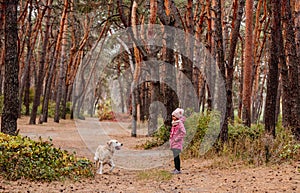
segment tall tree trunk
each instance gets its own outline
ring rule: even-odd
[[[5,62],[5,42],[3,45],[3,41],[0,41],[0,50],[1,48],[0,55],[0,95],[3,95],[3,86],[4,74],[5,68],[4,70]],[[0,3],[0,9],[3,11],[0,11],[0,38],[3,39],[4,39],[5,35],[5,25],[4,27],[5,21],[4,23],[5,18],[5,14],[4,9],[5,11],[5,6],[3,2],[5,0],[1,0]]]
[[[196,111],[198,107],[196,101],[193,101],[194,96],[190,96],[196,92],[193,92],[189,89],[194,88],[189,85],[192,83],[193,70],[194,48],[194,31],[193,10],[193,1],[191,0],[187,0],[186,16],[185,21],[186,21],[185,38],[185,51],[182,51],[183,55],[182,60],[182,70],[181,70],[185,76],[185,78],[180,80],[183,82],[183,89],[182,87],[183,95],[183,101],[181,101],[182,107],[186,109],[192,109]]]
[[[175,69],[174,64],[175,66],[174,51],[174,39],[175,33],[174,29],[171,29],[167,27],[164,32],[165,47],[163,51],[164,69],[165,74],[163,76],[164,88],[163,92],[164,100],[164,104],[166,108],[167,112],[165,113],[167,113],[164,120],[164,125],[167,127],[171,127],[171,123],[172,119],[171,113],[178,107],[179,103],[176,91],[177,86],[176,85],[176,78]]]
[[[160,20],[164,26],[164,32],[162,58],[163,56],[164,65],[163,63],[164,73],[162,79],[163,79],[164,87],[162,87],[164,100],[163,101],[166,108],[166,115],[164,118],[164,125],[168,128],[172,127],[171,126],[172,117],[171,113],[178,107],[179,103],[178,98],[176,92],[177,85],[176,84],[175,63],[174,44],[174,39],[175,35],[174,26],[176,21],[175,16],[171,9],[173,2],[172,0],[164,2],[160,0],[158,2],[158,15]]]
[[[243,78],[244,72],[244,45],[243,41],[239,41],[241,42],[241,59],[240,66],[241,76],[240,76],[238,81],[240,82],[238,96],[238,118],[242,120],[242,111],[243,99],[242,101],[243,97],[243,88],[244,76]]]
[[[288,127],[289,125],[289,121],[291,118],[291,112],[290,89],[292,88],[289,88],[289,76],[288,67],[286,59],[286,53],[283,51],[281,51],[279,57],[279,62],[281,65],[280,71],[281,77],[282,98],[282,123],[284,127]],[[280,39],[279,50],[285,50],[284,42],[282,32],[280,35]],[[285,22],[284,18],[283,20],[283,24]],[[284,8],[284,4],[283,2],[283,6]]]
[[[230,45],[228,57],[227,74],[227,106],[228,118],[230,118],[233,122],[234,118],[233,99],[233,85],[234,65],[233,67],[235,55],[237,43],[238,43],[239,32],[243,14],[243,12],[245,5],[245,0],[239,0],[235,3],[237,3],[237,8],[236,14],[232,17],[235,18],[232,22],[232,27],[233,31],[232,31],[230,39]]]
[[[65,84],[65,77],[66,69],[65,71],[66,62],[66,58],[65,53],[66,55],[67,34],[67,16],[68,4],[68,0],[65,0],[64,4],[64,8],[61,20],[60,28],[61,32],[61,42],[62,40],[61,47],[61,51],[60,56],[61,54],[60,62],[59,73],[58,75],[59,77],[56,99],[55,113],[54,118],[54,122],[60,123],[59,122],[60,115],[61,109],[60,111],[62,96],[63,88],[63,84]]]
[[[159,100],[160,87],[159,76],[159,64],[156,60],[157,55],[155,46],[153,46],[155,40],[154,39],[154,32],[155,34],[154,24],[156,23],[157,9],[157,1],[155,0],[150,0],[150,22],[148,30],[148,34],[149,48],[148,47],[149,52],[148,56],[149,60],[151,83],[150,90],[151,88],[151,96],[149,112],[148,133],[149,136],[152,136],[155,131],[157,130],[158,108],[158,103],[155,102]]]
[[[138,46],[134,44],[134,51],[135,67],[133,76],[133,80],[131,85],[132,103],[132,128],[131,135],[132,137],[136,137],[137,135],[137,114],[138,94],[138,84],[140,73],[141,58],[139,50],[137,47]],[[137,38],[137,31],[136,27],[137,23],[137,10],[138,6],[135,0],[133,1],[132,10],[132,28],[134,37],[132,38]]]
[[[218,81],[224,81],[225,86],[226,91],[227,89],[226,77],[225,64],[225,60],[223,44],[222,22],[222,20],[221,22],[222,14],[221,0],[216,0],[214,9],[216,14],[215,23],[215,30],[216,28],[215,34],[216,52],[217,56],[216,60],[218,67],[220,71],[220,75],[222,78]],[[220,141],[223,143],[227,141],[228,137],[228,128],[229,112],[227,108],[226,108],[224,112],[220,112],[226,116],[224,116],[224,120],[225,121],[221,122],[221,130],[219,136]],[[228,97],[229,97],[227,94],[227,101],[229,100]],[[223,84],[221,83],[222,84],[218,84],[219,86]]]
[[[68,0],[65,0],[64,4],[64,8],[60,24],[60,29],[62,30],[61,39],[62,43],[61,44],[61,50],[60,57],[61,55],[60,62],[59,73],[58,78],[59,78],[56,97],[55,111],[54,118],[54,122],[59,123],[59,119],[61,110],[60,110],[63,84],[65,84],[65,72],[66,58],[65,53],[66,55],[67,33],[68,26],[67,21],[68,21],[67,14],[68,7],[69,5]]]
[[[68,0],[65,0],[64,3],[64,7],[61,18],[60,23],[60,29],[58,34],[54,51],[54,56],[51,62],[49,69],[49,71],[45,88],[44,100],[43,103],[42,114],[38,123],[47,122],[48,114],[48,108],[50,96],[50,93],[52,82],[56,67],[56,65],[60,51],[62,40],[64,32],[64,28],[65,24],[67,11],[68,5]]]
[[[298,0],[296,0],[295,3],[295,21],[296,37],[296,42],[298,57],[300,57],[300,1]]]
[[[19,71],[18,56],[18,43],[17,45],[18,37],[18,31],[17,18],[18,8],[17,10],[18,4],[18,0],[7,0],[4,2],[5,10],[5,71],[4,94],[4,105],[2,114],[1,119],[1,132],[12,135],[16,135],[17,128],[17,124],[19,105],[18,95],[19,87],[18,75]]]
[[[300,1],[298,0],[296,1],[295,2],[295,25],[296,33],[296,37],[295,42],[296,40],[296,46],[298,57],[298,83],[300,86],[300,66],[299,62],[300,56]],[[298,115],[300,115],[300,94],[299,92],[298,99]],[[300,128],[298,127],[297,133],[299,134],[300,132]],[[298,91],[300,92],[299,88]]]
[[[268,20],[267,1],[265,0],[259,0],[257,3],[256,10],[254,34],[253,37],[254,37],[253,42],[254,48],[253,46],[254,64],[252,70],[252,76],[251,80],[252,88],[252,96],[251,121],[252,123],[256,123],[259,119],[259,112],[260,106],[262,101],[260,101],[260,92],[259,90],[261,86],[260,73],[261,75],[261,66],[262,52],[264,51],[265,47],[265,42],[266,38],[265,37],[269,35],[265,33],[267,28],[265,27],[269,25],[270,18]],[[262,34],[264,35],[263,40],[262,42],[261,39]],[[262,16],[262,12],[263,10],[263,14]]]
[[[211,68],[212,64],[212,57],[208,56],[205,68],[208,73],[207,78],[207,110],[210,111],[212,110],[213,98],[214,93],[213,95],[214,88],[215,86],[213,82],[215,81],[213,75]],[[206,0],[206,4],[207,20],[206,18],[207,24],[207,49],[210,53],[210,54],[214,56],[214,44],[212,40],[213,26],[214,26],[212,21],[211,10],[211,2],[210,0]],[[211,87],[209,86],[208,85],[212,85]]]
[[[55,54],[56,50],[54,48],[51,54],[51,60],[49,60],[49,67],[48,74],[46,78],[46,83],[44,89],[44,95],[43,93],[44,98],[43,99],[42,112],[39,119],[39,124],[42,124],[43,122],[47,122],[48,118],[48,109],[50,97],[50,95],[52,80],[55,68]]]
[[[40,105],[41,100],[41,96],[43,88],[43,85],[45,73],[45,66],[47,51],[48,44],[49,40],[50,22],[51,11],[52,9],[50,8],[53,0],[48,0],[47,3],[47,10],[46,21],[46,25],[44,33],[44,38],[41,52],[40,56],[38,78],[37,83],[35,86],[35,93],[33,101],[32,109],[30,118],[29,123],[30,124],[36,124],[36,119],[38,106]]]
[[[203,31],[204,17],[205,19],[206,14],[205,10],[206,6],[202,6],[199,18],[197,23],[195,22],[197,19],[197,11],[199,6],[200,0],[196,7],[194,14],[194,21],[196,25],[195,38],[195,47],[194,51],[195,59],[194,58],[195,63],[193,71],[193,83],[194,87],[197,92],[198,100],[199,98],[199,104],[197,105],[199,108],[197,111],[199,112],[202,104],[204,108],[205,103],[202,103],[205,93],[205,78],[203,74],[203,71],[200,70],[203,65],[201,62],[203,55],[203,49],[201,41],[201,35]]]
[[[260,107],[262,103],[261,97],[260,94],[260,90],[263,90],[264,84],[261,83],[260,76],[262,69],[260,66],[263,54],[265,50],[267,38],[269,37],[269,34],[265,33],[263,33],[263,39],[260,44],[258,44],[259,49],[258,47],[255,51],[255,56],[256,56],[255,60],[255,64],[253,68],[252,79],[253,90],[252,91],[252,105],[253,103],[252,110],[252,117],[251,119],[252,123],[259,121],[260,115]],[[269,27],[270,21],[268,17],[267,20],[264,24],[264,27],[257,31],[261,31],[266,32]],[[259,32],[256,38],[257,39],[261,38],[260,37],[260,33]],[[267,13],[264,15],[267,16]]]
[[[279,51],[280,37],[280,33],[282,33],[281,24],[280,19],[281,21],[281,12],[277,10],[281,10],[281,0],[272,0],[271,3],[272,26],[271,29],[271,37],[270,54],[269,69],[267,81],[267,91],[264,118],[265,116],[265,128],[266,132],[274,137],[275,137],[276,117],[276,102],[278,85],[279,81],[278,77]]]
[[[246,21],[245,42],[245,51],[244,58],[245,56],[244,64],[243,85],[243,97],[242,95],[243,103],[243,107],[242,118],[245,125],[249,127],[251,126],[251,90],[252,86],[251,83],[251,79],[253,60],[253,30],[253,0],[246,0]]]
[[[19,97],[19,117],[21,117],[22,104],[25,88],[29,82],[29,86],[30,84],[29,80],[30,74],[30,66],[32,55],[33,48],[31,47],[32,29],[32,23],[31,19],[33,7],[32,2],[32,0],[30,0],[29,3],[29,9],[27,21],[27,31],[26,35],[25,42],[27,46],[27,53],[25,62],[23,72],[21,76],[20,84]],[[26,106],[26,111],[29,110]],[[28,114],[30,113],[28,112],[27,112]],[[25,103],[25,98],[24,101]]]
[[[30,112],[30,92],[31,78],[30,80],[31,74],[31,62],[27,63],[29,64],[28,68],[29,68],[27,73],[26,73],[24,89],[24,98],[25,114],[27,116],[29,116]],[[20,115],[22,114],[20,113],[19,113]],[[21,104],[21,101],[20,102]]]
[[[286,50],[287,58],[289,69],[289,88],[290,94],[289,93],[290,98],[286,99],[290,101],[290,109],[291,107],[290,113],[291,113],[288,125],[291,127],[293,132],[296,137],[296,138],[300,140],[300,108],[299,93],[300,95],[299,87],[299,83],[298,78],[299,74],[298,72],[300,65],[299,57],[297,55],[296,40],[294,28],[294,24],[292,16],[291,6],[289,0],[282,0],[283,4],[284,12],[283,11],[284,17],[284,23],[286,34],[285,42],[286,42],[285,46]]]

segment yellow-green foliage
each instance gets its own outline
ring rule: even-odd
[[[259,124],[256,124],[249,128],[238,122],[233,123],[235,124],[229,124],[228,131],[228,140],[222,147],[217,141],[205,155],[212,157],[219,155],[226,156],[233,160],[243,160],[250,164],[261,164],[269,162],[275,163],[290,160],[295,160],[300,159],[300,143],[293,139],[291,132],[287,129],[282,127],[280,123],[277,125],[276,132],[276,137],[274,140],[272,137],[265,134],[263,125]],[[200,157],[200,145],[203,145],[203,136],[207,137],[209,125],[213,122],[212,118],[217,116],[212,116],[211,112],[206,114],[194,114],[188,118],[185,125],[187,130],[187,139],[192,137],[192,141],[187,141],[187,147],[184,151],[184,155],[187,157]],[[216,138],[217,136],[213,133],[212,137]]]
[[[102,103],[98,104],[97,108],[98,110],[98,116],[100,121],[105,120],[113,120],[114,118],[114,114],[112,110],[111,100],[107,100]]]
[[[186,132],[187,132],[185,142],[186,149],[185,150],[185,155],[189,157],[199,157],[200,153],[199,149],[204,137],[205,136],[211,121],[211,113],[204,114],[194,113],[186,120],[185,124]]]
[[[276,138],[266,135],[264,131],[264,126],[261,124],[253,124],[250,129],[237,121],[233,124],[229,124],[228,131],[228,141],[223,145],[217,142],[217,137],[218,139],[220,120],[217,112],[208,112],[204,113],[193,113],[186,119],[185,126],[187,132],[185,140],[183,155],[186,157],[201,157],[203,154],[206,157],[225,156],[232,160],[240,161],[241,160],[249,164],[254,164],[259,165],[270,162],[275,163],[292,160],[300,160],[300,143],[294,139],[292,134],[289,129],[283,128],[280,122],[280,120],[276,128]],[[147,149],[161,145],[168,140],[169,135],[168,130],[162,127],[157,132],[153,140],[148,141],[144,144],[144,148]],[[215,142],[215,144],[206,144],[205,141]]]
[[[293,136],[289,130],[278,125],[276,129],[276,138],[265,134],[263,125],[258,124],[254,125],[250,128],[244,126],[240,124],[229,125],[228,142],[224,146],[222,154],[231,156],[236,159],[241,159],[247,162],[247,163],[259,165],[261,164],[270,162],[275,163],[291,160],[296,160],[300,158],[300,143],[293,139]]]
[[[142,145],[144,149],[150,149],[154,147],[157,147],[162,145],[169,140],[170,130],[170,128],[168,128],[163,125],[157,130],[156,130],[154,134],[152,139],[148,140]]]
[[[93,176],[93,164],[88,160],[84,158],[77,158],[74,154],[70,154],[66,151],[53,147],[52,143],[45,141],[34,141],[27,137],[17,136],[11,136],[1,133],[0,134],[0,174],[10,180],[16,180],[23,177],[32,180],[48,181],[61,180],[68,178],[76,180],[81,177],[89,177]]]

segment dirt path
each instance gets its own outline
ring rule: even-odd
[[[93,119],[75,122],[70,120],[62,120],[59,124],[55,123],[51,120],[43,125],[28,125],[28,117],[23,117],[18,123],[21,134],[36,139],[40,136],[45,139],[51,137],[55,146],[71,151],[76,151],[77,155],[86,157],[92,160],[94,148],[99,144],[104,143],[109,138],[116,138],[124,144],[124,148],[116,153],[116,165],[118,166],[113,172],[95,176],[93,180],[82,180],[78,182],[74,182],[68,181],[64,182],[42,183],[32,182],[25,180],[20,180],[12,182],[0,178],[0,192],[52,192],[116,192],[176,192],[295,192],[300,192],[300,173],[296,170],[300,163],[287,164],[276,166],[264,166],[252,168],[243,166],[238,164],[234,166],[218,168],[212,166],[212,160],[192,159],[182,161],[182,174],[173,176],[167,180],[160,179],[154,175],[160,171],[171,171],[173,167],[172,159],[171,161],[166,153],[165,159],[161,158],[162,154],[146,153],[135,149],[136,145],[143,142],[148,138],[141,136],[132,139],[126,123],[106,122],[99,122]],[[132,170],[136,168],[140,169],[149,164],[155,166],[160,166],[153,170]]]

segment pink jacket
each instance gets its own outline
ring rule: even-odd
[[[183,117],[174,123],[173,122],[172,127],[171,129],[169,142],[170,144],[170,148],[173,149],[178,149],[182,150],[183,147],[184,137],[186,133],[186,131],[184,125],[185,117]]]

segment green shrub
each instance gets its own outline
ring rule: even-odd
[[[0,134],[0,174],[10,180],[16,180],[23,177],[32,180],[48,181],[61,180],[68,178],[76,180],[81,177],[89,177],[93,176],[93,164],[88,160],[84,158],[77,158],[74,153],[70,154],[66,151],[53,147],[52,143],[45,141],[34,141],[27,137],[17,136],[11,136],[1,133]]]
[[[242,161],[249,164],[261,165],[268,162],[275,163],[279,163],[283,161],[296,160],[300,160],[300,143],[294,139],[290,130],[286,128],[282,127],[280,120],[279,121],[276,128],[276,138],[274,139],[266,134],[264,130],[264,126],[261,124],[253,124],[250,128],[243,125],[241,121],[237,119],[233,124],[229,124],[228,129],[228,140],[224,145],[217,141],[219,133],[220,119],[219,113],[215,112],[207,112],[203,113],[192,113],[185,121],[186,134],[183,155],[185,157],[199,157],[204,156],[209,158],[213,158],[217,156],[223,156],[228,158],[233,161]],[[162,126],[155,134],[153,139],[147,141],[143,146],[146,149],[148,149],[162,145],[169,139],[169,130]]]
[[[203,155],[207,157],[224,156],[228,157],[232,160],[242,160],[249,164],[254,164],[259,165],[270,162],[275,163],[291,160],[296,160],[300,159],[300,143],[294,140],[292,133],[286,128],[282,127],[281,123],[279,120],[276,130],[276,138],[274,139],[270,136],[266,135],[262,124],[254,124],[249,128],[245,126],[239,121],[237,121],[233,124],[229,124],[228,129],[228,140],[225,144],[221,145],[216,140],[218,133],[209,133],[211,132],[207,129],[211,127],[213,128],[218,125],[218,114],[215,112],[208,112],[205,114],[193,114],[186,120],[185,126],[187,131],[186,148],[184,151],[184,156],[189,157],[199,157]],[[211,141],[216,143],[214,144],[205,144],[205,141]],[[208,148],[210,148],[208,152]],[[200,151],[204,149],[204,151]]]
[[[192,154],[193,158],[196,155],[193,155],[197,152],[196,149],[199,150],[199,146],[207,130],[209,122],[210,122],[210,114],[206,116],[207,115],[201,115],[198,113],[191,113],[184,123],[186,131],[185,142],[184,147],[187,147],[187,151]],[[170,128],[166,128],[163,124],[154,134],[153,139],[149,140],[143,145],[145,149],[149,149],[151,148],[160,146],[169,140],[170,132]]]
[[[170,128],[166,128],[163,124],[159,129],[155,131],[152,139],[151,140],[147,140],[142,146],[145,148],[143,149],[150,149],[154,147],[157,147],[162,145],[169,140],[170,132]]]
[[[185,145],[186,149],[184,151],[184,155],[188,157],[199,157],[203,152],[200,151],[200,147],[205,151],[209,148],[210,144],[204,144],[203,141],[204,137],[206,137],[207,141],[214,141],[216,137],[214,133],[210,130],[214,130],[215,122],[213,118],[215,116],[219,117],[218,116],[218,114],[214,112],[207,112],[203,114],[201,113],[194,113],[189,117],[187,119],[185,123],[185,127],[187,132],[185,140]]]
[[[252,125],[251,128],[249,128],[238,123],[233,124],[235,125],[229,125],[228,140],[226,144],[225,143],[222,150],[220,153],[221,155],[230,157],[234,160],[242,160],[249,164],[261,165],[265,163],[279,163],[283,161],[296,160],[300,158],[300,146],[299,142],[295,141],[289,129],[283,127],[279,123],[276,128],[276,139],[265,133],[263,125],[259,124]]]
[[[112,112],[111,100],[106,100],[102,103],[98,104],[97,108],[98,110],[98,116],[100,121],[105,120],[113,120],[115,117],[113,111]]]

